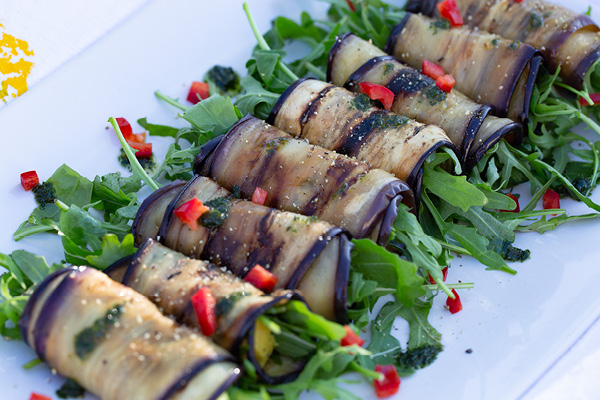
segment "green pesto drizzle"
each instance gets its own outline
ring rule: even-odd
[[[358,110],[363,112],[368,110],[372,107],[372,103],[370,98],[364,94],[361,93],[350,101],[352,107]]]
[[[401,115],[395,114],[377,114],[374,118],[373,124],[373,128],[385,129],[390,128],[394,128],[402,126],[406,124],[410,120],[406,117]]]
[[[215,228],[221,226],[227,218],[229,210],[231,204],[231,200],[230,195],[226,197],[219,197],[206,202],[203,204],[211,209],[207,211],[200,216],[200,221],[203,226],[207,228]]]
[[[530,14],[529,23],[529,29],[532,31],[536,30],[542,26],[543,22],[543,17],[540,15],[536,13],[532,13]]]
[[[228,296],[219,298],[217,301],[215,308],[215,313],[218,317],[226,314],[230,312],[234,306],[237,301],[246,296],[249,296],[249,294],[245,292],[236,292]]]
[[[423,94],[428,100],[431,106],[433,106],[441,102],[445,101],[447,97],[447,93],[442,90],[438,88],[436,84],[432,84],[422,92]]]
[[[507,47],[511,50],[515,50],[521,43],[521,41],[517,40],[514,41]]]
[[[450,21],[446,19],[440,19],[430,23],[429,28],[433,30],[434,31],[434,35],[438,33],[438,30],[448,30],[450,27]]]
[[[281,148],[287,143],[291,140],[289,138],[281,137],[280,137],[273,140],[266,142],[264,146],[266,152],[271,155],[277,150]]]
[[[383,75],[386,76],[391,72],[394,70],[394,64],[389,62],[387,63],[385,63],[384,66]]]
[[[95,350],[96,346],[102,342],[112,327],[118,321],[124,310],[125,306],[124,304],[118,304],[109,309],[103,317],[99,318],[89,327],[84,329],[76,335],[74,341],[75,353],[80,359],[84,360]]]

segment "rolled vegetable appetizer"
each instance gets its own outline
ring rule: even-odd
[[[179,400],[217,399],[235,380],[241,373],[231,355],[192,330],[178,325],[160,313],[154,304],[140,294],[112,280],[105,274],[94,269],[73,267],[57,271],[41,282],[29,300],[19,323],[23,339],[35,350],[39,357],[64,376],[72,378],[88,390],[104,400],[137,399],[175,399]]]
[[[379,243],[386,244],[401,201],[414,211],[415,204],[412,192],[406,183],[385,171],[371,168],[366,164],[295,138],[255,117],[249,115],[242,119],[231,128],[228,133],[218,138],[220,144],[210,151],[202,152],[196,157],[194,168],[197,173],[213,178],[220,184],[230,189],[237,185],[244,197],[252,197],[257,187],[267,192],[265,205],[318,218],[347,229],[355,238],[370,238]]]
[[[407,13],[405,17],[393,30],[384,50],[415,68],[420,68],[425,60],[436,63],[443,67],[445,73],[452,75],[456,82],[456,88],[472,99],[480,103],[493,105],[497,116],[506,117],[526,124],[535,81],[542,58],[540,52],[531,46],[502,38],[497,35],[462,27],[440,28],[438,21],[422,15]]]
[[[446,146],[455,151],[455,147],[441,128],[431,125],[425,125],[409,118],[376,108],[346,89],[313,79],[304,79],[296,82],[285,91],[274,106],[267,122],[295,136],[306,140],[310,143],[336,152],[354,157],[372,166],[392,173],[409,184],[416,191],[421,185],[423,165],[428,156],[441,146]]]
[[[441,91],[435,84],[434,80],[415,69],[402,63],[370,43],[353,34],[349,33],[337,39],[330,52],[328,67],[328,79],[334,83],[355,92],[360,92],[360,82],[368,82],[385,86],[396,95],[390,110],[425,123],[440,126],[446,133],[454,145],[459,149],[461,162],[468,168],[476,164],[490,147],[503,137],[517,145],[522,141],[522,126],[512,120],[491,115],[491,106],[475,103],[456,89],[448,93]]]
[[[508,39],[526,43],[542,51],[546,66],[553,72],[560,66],[560,74],[567,83],[578,89],[582,88],[585,75],[589,69],[600,57],[600,28],[588,16],[577,13],[559,5],[544,0],[524,0],[519,2],[512,0],[455,0],[465,24],[496,34]],[[407,10],[437,17],[441,16],[436,5],[443,0],[410,0]]]
[[[278,278],[274,289],[298,289],[303,293],[313,311],[330,319],[345,323],[347,310],[347,290],[352,244],[343,230],[328,223],[293,213],[280,211],[244,200],[235,198],[231,193],[210,179],[197,175],[185,186],[174,183],[163,188],[158,195],[150,196],[143,202],[131,228],[137,244],[142,244],[147,237],[158,238],[165,245],[190,257],[209,260],[217,265],[226,267],[238,276],[244,278],[257,263]],[[174,214],[175,209],[195,198],[211,209],[200,218],[194,230]]]
[[[178,322],[200,329],[204,334],[239,358],[248,358],[254,367],[259,378],[270,384],[275,384],[293,380],[303,368],[306,358],[310,353],[295,357],[286,353],[285,339],[273,334],[262,320],[277,317],[273,310],[276,306],[278,314],[287,313],[290,300],[304,302],[298,293],[289,290],[277,291],[269,296],[251,284],[212,264],[205,261],[191,259],[162,245],[151,239],[147,239],[139,249],[128,268],[123,279],[123,283],[149,298],[162,312],[175,318]],[[297,308],[301,306],[291,304]]]

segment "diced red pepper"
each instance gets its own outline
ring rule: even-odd
[[[360,336],[356,334],[352,328],[348,325],[345,325],[344,328],[346,332],[346,336],[341,339],[341,346],[349,346],[354,345],[363,346],[364,342],[365,342]]]
[[[21,184],[24,189],[24,190],[28,191],[32,189],[39,184],[39,179],[37,174],[35,170],[33,171],[28,171],[20,174],[20,178]]]
[[[193,198],[180,206],[174,210],[174,214],[179,218],[181,222],[186,224],[193,230],[198,230],[197,221],[201,215],[210,210],[209,207],[205,206],[198,198]]]
[[[559,209],[560,207],[560,198],[559,194],[551,189],[547,189],[542,199],[543,207],[543,209]],[[552,214],[555,215],[557,214]]]
[[[508,212],[519,213],[520,211],[519,199],[514,195],[511,193],[506,194],[506,196],[507,196],[516,202],[516,208],[513,210],[500,210],[498,211],[504,212]]]
[[[397,393],[399,389],[401,381],[396,369],[393,365],[381,365],[377,364],[375,368],[375,371],[380,373],[384,376],[380,379],[375,379],[373,383],[376,394],[378,398],[384,398],[389,397]]]
[[[267,192],[259,187],[256,187],[252,197],[252,202],[259,205],[264,205],[265,202],[268,194]]]
[[[442,269],[443,280],[445,283],[448,273],[448,267],[446,267]],[[428,278],[430,283],[432,284],[436,284],[436,282],[433,277],[429,274],[429,276]]]
[[[191,302],[195,310],[202,333],[206,336],[211,336],[216,331],[217,321],[215,309],[216,304],[216,300],[208,287],[201,287],[191,298]]]
[[[363,93],[373,100],[377,100],[381,102],[386,110],[390,110],[394,100],[395,96],[393,92],[389,89],[383,86],[367,82],[362,82],[358,85],[360,86],[361,93]]]
[[[520,3],[524,0],[514,0],[515,3]]]
[[[452,289],[452,291],[453,295],[454,293],[455,299],[448,297],[447,302],[446,300],[446,305],[451,313],[454,314],[462,310],[462,303],[458,294],[455,289]]]
[[[441,66],[429,61],[424,59],[422,63],[422,73],[427,76],[428,76],[435,80],[441,76],[445,75],[445,73],[442,67]]]
[[[451,75],[447,74],[441,76],[436,79],[436,86],[445,92],[449,93],[453,88],[455,84],[455,80]]]
[[[348,6],[351,11],[354,12],[356,11],[356,8],[352,0],[346,0]]]
[[[259,289],[267,292],[271,292],[274,288],[278,280],[277,276],[276,276],[269,271],[257,263],[248,273],[244,278],[244,281],[250,283]]]
[[[452,26],[462,26],[464,22],[461,14],[456,3],[456,0],[445,0],[442,2],[437,4],[438,11],[442,17],[448,19]]]
[[[128,141],[127,142],[128,144],[137,151],[135,154],[136,158],[140,159],[149,158],[152,156],[152,143],[139,143]]]
[[[146,133],[134,134],[132,128],[131,124],[124,118],[116,118],[117,123],[122,134],[126,141],[130,142],[139,143],[145,143]]]
[[[592,94],[589,94],[590,99],[594,102],[591,105],[594,105],[600,104],[600,93],[596,93]],[[590,104],[589,103],[585,98],[581,97],[579,99],[579,103],[583,106],[589,106]]]
[[[52,400],[50,397],[33,392],[32,393],[29,399],[30,400]]]
[[[209,97],[210,93],[209,92],[209,84],[205,82],[194,81],[191,86],[187,98],[187,100],[192,103],[195,104]]]

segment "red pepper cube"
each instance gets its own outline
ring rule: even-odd
[[[559,194],[551,189],[547,189],[542,198],[543,209],[560,209],[560,198]],[[554,214],[552,215],[556,215],[558,214]]]
[[[152,143],[140,143],[129,141],[126,142],[134,149],[137,150],[135,153],[136,158],[141,159],[150,158],[152,155]]]
[[[516,202],[516,208],[513,210],[500,210],[498,211],[505,212],[519,213],[520,211],[519,199],[514,195],[511,193],[506,194],[506,196],[507,196]]]
[[[256,187],[252,197],[252,202],[259,205],[264,205],[265,202],[268,194],[267,192],[259,187]]]
[[[456,0],[445,0],[442,2],[437,4],[437,8],[439,12],[442,17],[449,20],[452,26],[456,27],[457,26],[462,26],[464,22],[461,14],[456,3]]]
[[[120,117],[121,118],[116,118],[117,123],[121,132],[123,135],[125,139],[127,139],[132,135],[133,135],[132,127],[128,121],[124,118]]]
[[[266,292],[271,292],[274,288],[278,280],[277,276],[276,276],[257,263],[247,274],[243,280],[253,285],[259,289]]]
[[[436,79],[436,83],[437,87],[441,89],[443,91],[449,93],[453,88],[455,84],[455,79],[450,75],[446,74],[446,75],[441,76]]]
[[[448,273],[448,267],[446,267],[442,269],[443,280],[445,283]],[[428,278],[430,283],[432,284],[436,284],[436,282],[433,277],[429,274],[429,276]]]
[[[396,369],[393,365],[381,365],[377,364],[374,370],[382,374],[382,379],[375,379],[373,383],[376,394],[378,398],[384,398],[389,397],[397,393],[399,389],[401,381]]]
[[[424,59],[422,65],[422,73],[425,75],[430,77],[435,80],[441,76],[445,75],[445,73],[442,67],[441,66],[429,61]]]
[[[357,345],[362,347],[365,341],[357,334],[354,331],[349,325],[345,325],[344,328],[346,332],[346,335],[342,338],[340,342],[341,346],[346,346]]]
[[[448,297],[447,302],[446,300],[446,305],[451,313],[454,314],[462,310],[463,309],[462,304],[462,303],[458,294],[455,289],[452,289],[452,293],[454,294],[455,298],[455,299]]]
[[[191,298],[191,302],[195,310],[202,333],[206,336],[211,336],[216,331],[217,321],[215,309],[216,305],[216,300],[208,287],[201,287]]]
[[[205,82],[194,81],[191,86],[188,94],[187,99],[190,103],[196,104],[202,100],[207,99],[210,95],[209,90],[209,84]]]
[[[181,222],[186,224],[193,230],[198,230],[197,222],[198,218],[206,212],[210,210],[207,206],[203,205],[202,201],[196,198],[192,198],[192,199],[178,207],[174,210],[174,214],[179,218]]]
[[[367,95],[370,99],[380,101],[386,110],[390,110],[394,100],[395,96],[393,92],[389,89],[383,86],[367,82],[362,82],[359,84],[361,93]]]
[[[34,171],[30,171],[26,172],[20,174],[20,178],[21,184],[24,189],[24,190],[28,191],[32,189],[39,184],[39,179],[37,174],[35,170]]]
[[[50,397],[33,392],[32,393],[29,399],[30,400],[52,400]]]
[[[593,101],[593,104],[589,104],[588,100],[582,97],[579,98],[579,102],[581,106],[587,106],[600,104],[600,93],[596,93],[592,94],[589,94],[590,99]]]

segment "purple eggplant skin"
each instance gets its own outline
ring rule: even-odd
[[[457,5],[466,24],[504,37],[508,39],[521,41],[541,50],[544,56],[544,64],[551,72],[555,72],[557,67],[561,66],[560,76],[570,85],[578,89],[583,89],[584,78],[589,69],[600,57],[600,28],[589,17],[544,0],[525,0],[519,3],[509,0],[456,0]],[[442,0],[410,0],[407,5],[407,11],[418,12],[435,17],[440,17],[436,5]]]
[[[499,36],[466,27],[457,27],[450,29],[439,29],[435,24],[436,20],[419,14],[407,13],[403,20],[394,28],[384,50],[415,68],[421,68],[423,60],[433,61],[441,65],[446,73],[451,74],[456,80],[455,88],[478,102],[487,103],[495,107],[495,114],[500,117],[507,117],[526,125],[533,88],[541,59],[541,53],[533,47],[523,43],[517,43]]]
[[[171,200],[185,184],[185,181],[177,180],[169,184],[160,188],[154,192],[143,201],[139,208],[131,228],[136,243],[140,245],[146,237],[155,237],[158,233],[163,217],[166,208]]]
[[[422,177],[422,170],[425,160],[439,147],[445,146],[456,152],[456,148],[442,129],[436,126],[425,125],[402,115],[397,115],[375,107],[361,108],[354,106],[357,95],[346,89],[313,79],[308,78],[297,81],[280,96],[267,122],[299,138],[307,140],[312,144],[355,158],[372,166],[386,171],[407,182],[413,191]]]
[[[435,86],[435,82],[415,69],[404,64],[393,57],[386,54],[375,46],[353,34],[349,33],[337,39],[329,54],[328,75],[334,84],[342,85],[349,90],[359,92],[361,82],[371,82],[387,87],[396,95],[391,110],[396,113],[401,114],[425,123],[440,126],[459,150],[459,159],[465,167],[463,171],[468,172],[468,167],[477,163],[482,155],[479,149],[490,147],[502,138],[506,138],[514,145],[519,145],[522,139],[522,125],[507,118],[499,118],[492,115],[493,109],[488,105],[477,104],[455,89],[445,95],[445,101],[430,101],[429,95]],[[413,187],[415,194],[421,193]]]
[[[194,164],[195,172],[212,178],[230,190],[235,185],[239,186],[243,197],[251,197],[256,187],[264,188],[268,193],[265,205],[322,219],[346,229],[356,238],[369,237],[381,243],[388,241],[385,233],[390,227],[380,225],[390,206],[390,196],[402,196],[402,202],[415,212],[414,197],[411,190],[404,182],[381,170],[372,169],[359,161],[306,143],[252,116],[247,116],[232,127],[212,153],[196,159]]]
[[[225,313],[217,316],[217,329],[211,339],[216,343],[238,357],[242,357],[243,343],[248,338],[248,346],[252,355],[254,347],[250,331],[254,329],[257,319],[273,307],[295,300],[306,303],[302,296],[294,291],[276,291],[271,295],[267,295],[250,284],[205,261],[189,259],[149,238],[140,247],[128,269],[124,283],[150,299],[166,314],[172,317],[178,322],[196,328],[200,328],[195,310],[190,299],[201,287],[208,287],[217,301],[241,293],[245,294]],[[304,362],[288,363],[288,371],[277,375],[272,375],[251,356],[258,375],[265,383],[272,384],[287,382],[295,379],[304,367]]]
[[[215,399],[229,387],[241,374],[229,354],[190,330],[178,326],[161,314],[149,300],[118,283],[113,281],[100,271],[84,267],[70,267],[58,271],[50,275],[37,286],[28,303],[19,324],[23,336],[39,357],[60,373],[76,380],[88,390],[104,399],[111,400],[137,397],[160,400],[172,399],[183,393],[205,399]],[[110,333],[102,337],[94,337],[94,343],[82,342],[86,353],[80,353],[77,339],[89,329],[96,329],[97,320],[106,320],[107,312],[118,305],[120,309],[117,323],[108,327]],[[177,349],[187,349],[180,355]],[[140,355],[138,344],[144,349]],[[203,373],[210,370],[209,375]]]

